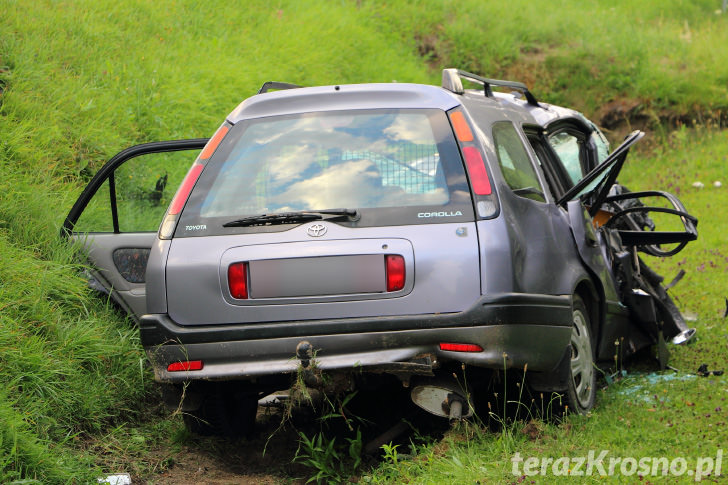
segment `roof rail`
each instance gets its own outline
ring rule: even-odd
[[[260,89],[257,94],[265,93],[271,90],[279,90],[301,88],[302,86],[297,85],[288,83],[271,81],[269,81],[264,83]]]
[[[484,89],[484,93],[486,97],[494,97],[491,86],[509,87],[519,91],[523,92],[528,104],[535,106],[540,107],[538,101],[525,84],[519,82],[484,78],[475,74],[453,68],[443,69],[442,78],[442,87],[456,94],[463,94],[464,90],[461,79],[466,79],[483,85]]]

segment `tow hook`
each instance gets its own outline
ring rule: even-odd
[[[296,348],[296,356],[301,365],[301,376],[304,382],[308,387],[317,388],[321,388],[323,383],[320,375],[314,372],[314,368],[310,365],[313,359],[313,346],[306,340],[299,342]]]
[[[296,348],[296,356],[300,361],[303,368],[308,368],[310,362],[313,358],[313,346],[306,340],[299,342]]]

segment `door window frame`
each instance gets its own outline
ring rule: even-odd
[[[121,151],[113,157],[98,171],[87,185],[70,210],[61,228],[61,236],[65,238],[71,235],[76,224],[91,200],[106,181],[109,180],[109,202],[111,211],[113,234],[120,234],[115,181],[115,171],[122,165],[128,161],[139,156],[148,154],[201,149],[207,144],[209,138],[197,138],[146,143],[133,146]],[[130,231],[134,232],[148,232],[146,231]]]

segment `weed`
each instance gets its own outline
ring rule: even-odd
[[[387,444],[383,444],[381,448],[383,452],[383,460],[384,462],[397,467],[399,460],[397,448],[400,446],[398,445],[392,445],[392,443]]]
[[[293,461],[299,462],[310,468],[315,472],[307,481],[328,482],[339,482],[343,481],[360,467],[362,460],[363,443],[360,426],[353,428],[351,421],[359,418],[353,417],[347,417],[346,404],[354,397],[355,392],[345,396],[342,401],[337,395],[334,400],[324,399],[331,411],[319,417],[320,429],[311,439],[303,432],[299,430],[299,446]],[[336,436],[329,437],[331,429],[328,425],[329,420],[341,418],[349,429],[355,435],[344,438],[345,443],[336,444]]]

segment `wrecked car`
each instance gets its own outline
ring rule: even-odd
[[[648,347],[655,348],[662,367],[667,365],[667,342],[682,343],[693,335],[659,277],[639,255],[671,256],[697,237],[696,222],[674,195],[660,191],[630,192],[616,182],[630,148],[645,134],[636,130],[611,152],[602,131],[577,111],[540,102],[523,83],[490,79],[455,69],[445,69],[441,86],[399,83],[300,87],[284,83],[268,83],[229,114],[211,139],[165,141],[133,146],[111,159],[90,182],[66,218],[62,233],[86,247],[91,285],[105,292],[137,321],[143,345],[170,407],[182,409],[193,432],[242,434],[252,427],[259,398],[291,385],[291,375],[301,374],[308,385],[323,385],[321,375],[341,377],[351,389],[370,374],[396,376],[421,408],[448,418],[469,416],[473,402],[452,373],[466,367],[494,372],[527,367],[526,379],[532,390],[561,393],[571,412],[587,413],[595,404],[597,365]]]

